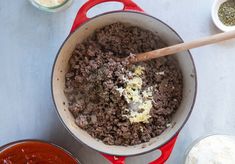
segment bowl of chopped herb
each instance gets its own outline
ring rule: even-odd
[[[212,11],[211,13],[214,24],[221,30],[224,31],[230,31],[235,30],[235,0],[215,0],[212,7]]]

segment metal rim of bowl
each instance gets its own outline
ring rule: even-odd
[[[60,52],[64,45],[70,37],[74,33],[82,26],[88,22],[101,16],[114,13],[123,12],[130,13],[134,13],[144,15],[152,18],[160,22],[166,26],[174,32],[181,41],[182,42],[184,42],[182,38],[180,36],[174,29],[164,22],[157,18],[148,14],[136,11],[123,11],[118,10],[116,11],[112,11],[99,14],[91,18],[80,25],[76,30],[69,34],[60,47],[54,60],[53,67],[52,65],[51,80],[51,92],[53,101],[55,108],[54,108],[59,118],[63,125],[72,136],[78,141],[84,145],[98,152],[109,155],[116,156],[121,156],[118,154],[112,154],[98,150],[95,148],[90,146],[83,142],[76,136],[72,133],[63,120],[59,113],[57,108],[53,91],[53,83],[54,69],[57,61],[58,55],[59,57]],[[166,141],[160,145],[159,146],[147,151],[141,153],[137,153],[132,155],[128,155],[129,157],[134,156],[145,154],[149,152],[151,152],[159,148],[167,143],[175,137],[180,131],[184,126],[188,120],[191,114],[196,100],[197,90],[197,74],[195,64],[191,53],[188,49],[187,52],[188,52],[193,65],[195,78],[195,91],[192,104],[190,108],[190,110],[187,116],[183,122],[181,126],[176,132],[174,135],[173,135]]]

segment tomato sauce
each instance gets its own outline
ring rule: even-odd
[[[36,141],[21,141],[23,142],[15,143],[13,144],[3,148],[3,150],[0,150],[0,164],[78,164],[78,162],[71,156],[66,152],[58,147],[44,142]]]

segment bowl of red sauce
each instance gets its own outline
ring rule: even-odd
[[[60,147],[54,144],[43,141],[37,140],[21,140],[23,141],[18,141],[10,143],[1,147],[0,148],[0,163],[7,164],[16,164],[14,163],[21,164],[25,163],[30,164],[42,163],[45,164],[80,164],[78,160],[74,157],[67,151]]]

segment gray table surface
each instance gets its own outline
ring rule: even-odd
[[[40,139],[51,141],[67,149],[77,156],[85,164],[98,164],[106,163],[104,159],[96,152],[78,143],[65,129],[58,118],[55,112],[50,91],[50,80],[52,65],[58,49],[68,34],[75,15],[77,11],[86,0],[74,0],[73,4],[70,8],[63,12],[53,14],[40,11],[32,6],[27,0],[0,0],[0,76],[0,145],[16,140],[29,138]],[[192,50],[196,65],[199,84],[197,98],[193,113],[185,126],[180,133],[172,154],[168,162],[170,164],[180,164],[182,162],[186,148],[197,138],[206,135],[215,133],[230,134],[235,135],[235,46],[235,40]],[[142,0],[135,0],[147,13],[156,17],[164,21],[174,28],[182,37],[186,42],[198,38],[220,32],[213,25],[210,15],[210,9],[214,0],[180,0],[176,1],[168,0],[161,1],[151,0],[146,1]],[[127,159],[127,163],[145,163],[151,159],[154,159],[154,154],[150,153],[143,156]],[[93,10],[93,14],[99,13],[103,11],[116,9],[114,3],[108,6],[99,6]]]

